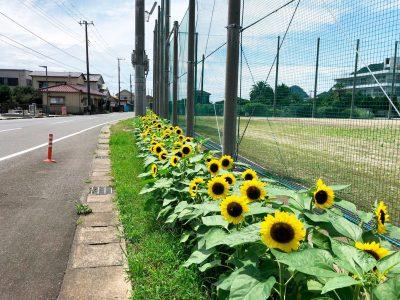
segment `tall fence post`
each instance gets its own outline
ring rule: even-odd
[[[194,134],[194,63],[195,25],[195,0],[189,0],[189,10],[188,33],[188,50],[187,73],[187,89],[186,112],[186,135],[192,137]]]
[[[277,115],[276,114],[277,93],[278,88],[279,72],[279,66],[280,48],[280,36],[278,36],[277,50],[276,59],[276,66],[275,71],[276,69],[275,76],[275,84],[274,91],[273,108],[273,116]]]
[[[145,112],[145,97],[146,92],[145,71],[145,34],[144,25],[145,21],[144,12],[144,0],[136,0],[135,21],[135,99],[135,111],[137,116],[142,116]]]
[[[153,33],[154,34],[153,41],[153,110],[156,114],[157,112],[157,97],[158,99],[157,92],[157,59],[158,61],[157,52],[157,38],[158,22],[156,19],[155,24],[155,25]]]
[[[164,65],[165,63],[164,70],[164,104],[165,118],[167,118],[168,120],[169,114],[169,51],[170,45],[169,41],[170,25],[170,0],[165,0],[165,52]]]
[[[312,113],[312,118],[316,117],[315,116],[316,105],[317,95],[318,81],[319,65],[320,47],[320,39],[318,36],[317,42],[317,46],[316,63],[315,75],[314,88],[313,102]]]
[[[173,93],[172,114],[172,122],[174,126],[178,125],[177,113],[178,83],[178,29],[178,23],[176,20],[174,23],[174,35],[173,56]]]
[[[241,31],[240,20],[241,0],[229,0],[228,16],[227,37],[226,71],[225,84],[224,120],[223,141],[223,153],[232,156],[236,154],[236,141],[237,109],[238,80],[240,35]]]
[[[355,64],[354,72],[353,77],[352,97],[351,100],[350,118],[353,119],[355,101],[356,91],[356,84],[358,67],[359,55],[359,51],[360,41],[361,40],[357,39],[356,47]]]
[[[398,41],[396,41],[395,44],[395,48],[393,64],[392,87],[391,85],[391,98],[394,105],[396,104],[395,98],[396,94],[395,84],[397,80],[396,79],[396,71],[397,59],[398,45]],[[392,105],[389,101],[388,114],[388,119],[391,119],[392,109]]]
[[[164,4],[165,0],[161,0],[161,9],[159,21],[159,31],[160,35],[159,46],[160,63],[159,70],[159,99],[160,97],[159,103],[160,101],[159,110],[159,114],[161,118],[165,118],[165,112],[164,107],[165,109],[164,100],[164,87],[163,89],[164,83],[164,53],[165,49],[164,44],[165,40],[164,23],[164,13],[165,9]]]

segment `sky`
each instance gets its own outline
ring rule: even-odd
[[[51,0],[0,0],[0,68],[12,68],[34,70],[41,70],[40,65],[47,65],[49,71],[77,71],[86,73],[85,54],[85,43],[84,26],[79,25],[79,21],[85,20],[94,22],[94,26],[88,26],[90,45],[89,49],[91,73],[101,73],[107,85],[113,94],[118,91],[118,70],[117,58],[124,58],[121,62],[121,89],[129,89],[129,75],[134,73],[131,62],[131,54],[134,47],[134,29],[135,1],[119,0]],[[171,21],[181,19],[186,8],[186,0],[171,0],[171,6],[175,8],[171,12]],[[153,14],[146,26],[146,47],[149,58],[152,58],[153,27],[156,14]],[[154,1],[146,1],[146,10],[150,10]],[[34,35],[13,22],[9,18],[14,20],[34,33]],[[148,82],[148,93],[151,93],[152,83]],[[38,52],[29,50],[28,47]]]
[[[275,80],[275,60],[278,34],[282,37],[278,75],[278,83],[301,86],[307,93],[313,93],[315,80],[317,40],[320,37],[320,51],[317,92],[327,91],[334,83],[334,79],[350,74],[354,68],[356,39],[360,39],[360,52],[359,67],[372,63],[382,62],[385,58],[393,55],[395,41],[400,39],[399,12],[400,0],[301,0],[296,11],[297,0],[280,9],[288,0],[244,0],[243,27],[261,20],[243,31],[241,75],[241,96],[247,99],[253,83],[265,79],[273,87]],[[134,74],[129,57],[134,47],[134,1],[120,0],[45,0],[0,0],[0,68],[21,68],[38,71],[40,65],[48,65],[51,71],[85,71],[84,28],[77,23],[84,19],[95,23],[89,29],[91,73],[101,73],[112,94],[117,92],[117,58],[124,58],[121,62],[121,89],[129,89],[129,74]],[[228,0],[197,0],[196,27],[198,34],[198,57],[209,54],[226,41],[227,9]],[[222,47],[206,60],[204,72],[204,89],[211,93],[211,101],[222,101],[224,92],[226,47]],[[187,21],[184,17],[189,0],[171,0],[171,21],[183,21],[180,26],[180,74],[184,74],[187,62],[186,43]],[[148,56],[152,60],[153,31],[156,14],[152,14],[146,26],[146,49]],[[185,98],[185,88],[186,76],[181,77],[178,96]],[[152,95],[152,69],[147,78],[147,93]],[[200,89],[201,67],[199,63],[197,86]],[[9,18],[28,28],[31,33],[12,22]],[[154,2],[146,0],[146,9],[149,10]],[[24,47],[28,47],[45,55],[45,57]],[[283,41],[286,29],[288,34]]]

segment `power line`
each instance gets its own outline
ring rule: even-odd
[[[71,68],[76,70],[80,71],[78,68],[68,65],[49,56],[38,51],[15,40],[1,33],[0,32],[0,36],[1,36],[8,39],[17,44],[25,48],[46,58],[51,60],[60,66]],[[5,43],[23,51],[27,53],[31,54],[33,54],[28,51],[22,48],[16,46],[6,41],[2,40]]]
[[[19,23],[4,13],[0,11],[1,16],[2,15],[12,22],[25,30],[38,38],[44,42],[50,45],[56,49],[75,59],[85,63],[85,61],[75,56],[60,48],[54,44],[48,41],[42,37],[32,31],[23,25]]]

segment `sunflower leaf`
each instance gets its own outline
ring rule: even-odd
[[[189,258],[183,265],[183,266],[188,267],[193,264],[200,264],[203,262],[214,253],[215,249],[209,249],[201,248],[201,249],[194,251]]]
[[[200,272],[204,272],[209,269],[212,268],[216,267],[221,265],[221,260],[214,260],[214,261],[206,263],[200,267],[199,268]]]
[[[400,274],[400,252],[396,252],[386,257],[385,257],[378,262],[377,266],[378,270],[382,273],[386,273],[387,272],[395,274]]]
[[[157,161],[157,158],[153,156],[148,156],[144,161],[144,166],[146,167],[151,164]]]
[[[249,243],[256,242],[260,240],[260,223],[255,223],[257,224],[252,224],[240,230],[233,231],[229,234],[227,233],[222,237],[218,239],[215,239],[207,244],[207,249],[214,247],[218,245],[226,245],[232,247],[243,244]]]
[[[253,202],[248,205],[249,209],[249,211],[250,212],[246,213],[246,216],[258,215],[263,214],[268,214],[274,212],[274,210],[270,207],[262,206],[264,205],[260,202]]]
[[[204,156],[203,154],[198,154],[198,155],[191,157],[189,160],[190,163],[194,163],[198,162],[202,160]]]
[[[361,228],[353,223],[342,217],[331,214],[329,214],[329,218],[333,227],[340,233],[344,236],[353,240],[353,241],[357,241],[361,239],[363,231]]]
[[[326,283],[322,289],[321,293],[324,294],[330,291],[350,286],[355,285],[360,283],[356,280],[349,276],[345,275],[341,275],[333,278],[330,278]]]
[[[299,272],[319,277],[325,277],[329,278],[338,276],[338,273],[335,272],[332,267],[333,263],[333,258],[329,252],[325,250],[314,248],[310,248],[302,251],[289,253],[285,253],[272,249],[271,251],[278,261],[287,265],[299,271]]]
[[[345,189],[351,186],[352,185],[331,185],[328,187],[330,187],[335,191],[340,191]]]
[[[213,216],[209,216],[203,217],[201,218],[204,225],[209,226],[221,226],[225,228],[228,228],[229,223],[225,220],[223,218],[221,215],[211,215]]]
[[[400,299],[400,276],[399,276],[392,278],[387,281],[384,283],[379,285],[375,288],[373,292],[376,298],[379,300]]]
[[[265,281],[261,281],[247,274],[241,274],[236,276],[232,282],[230,293],[229,300],[240,300],[263,299],[267,299],[271,296],[271,291],[276,282],[275,277],[271,276]]]

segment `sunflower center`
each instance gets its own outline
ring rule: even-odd
[[[223,159],[221,163],[223,167],[228,167],[230,165],[230,161],[227,159]]]
[[[259,188],[255,186],[251,186],[247,189],[246,193],[248,198],[252,200],[256,200],[260,198],[261,194],[261,192]]]
[[[165,159],[166,158],[166,154],[164,152],[161,156],[162,159]]]
[[[232,178],[228,177],[225,177],[226,182],[231,185],[233,182]]]
[[[173,161],[176,165],[177,162],[177,158],[174,158]]]
[[[212,187],[212,190],[215,195],[222,195],[224,193],[225,189],[224,185],[222,183],[218,182],[216,183],[214,183]]]
[[[239,203],[235,202],[232,202],[227,205],[227,211],[229,215],[233,217],[237,217],[241,215],[243,211],[243,209],[241,205]]]
[[[273,224],[270,230],[271,238],[280,243],[287,243],[291,242],[294,238],[295,236],[295,232],[292,226],[289,224],[283,222],[280,222]]]
[[[366,252],[371,255],[377,260],[381,259],[380,258],[379,256],[375,251],[371,250],[363,250]]]
[[[253,175],[249,173],[247,173],[244,178],[246,180],[252,180],[253,179]]]
[[[156,148],[156,152],[159,153],[162,151],[161,147],[159,146],[157,147]]]
[[[315,195],[315,200],[318,204],[322,204],[321,205],[326,203],[328,199],[328,195],[326,191],[322,190],[319,190]]]
[[[216,173],[217,172],[219,167],[218,166],[218,165],[214,163],[215,164],[211,164],[210,166],[210,170],[212,173]]]
[[[188,153],[189,155],[190,149],[188,147],[184,147],[182,150],[183,154],[187,155]]]
[[[383,225],[385,223],[386,215],[385,217],[385,213],[382,209],[380,212],[380,220]]]
[[[181,158],[182,158],[182,152],[178,151],[180,152],[176,152],[176,155]]]

